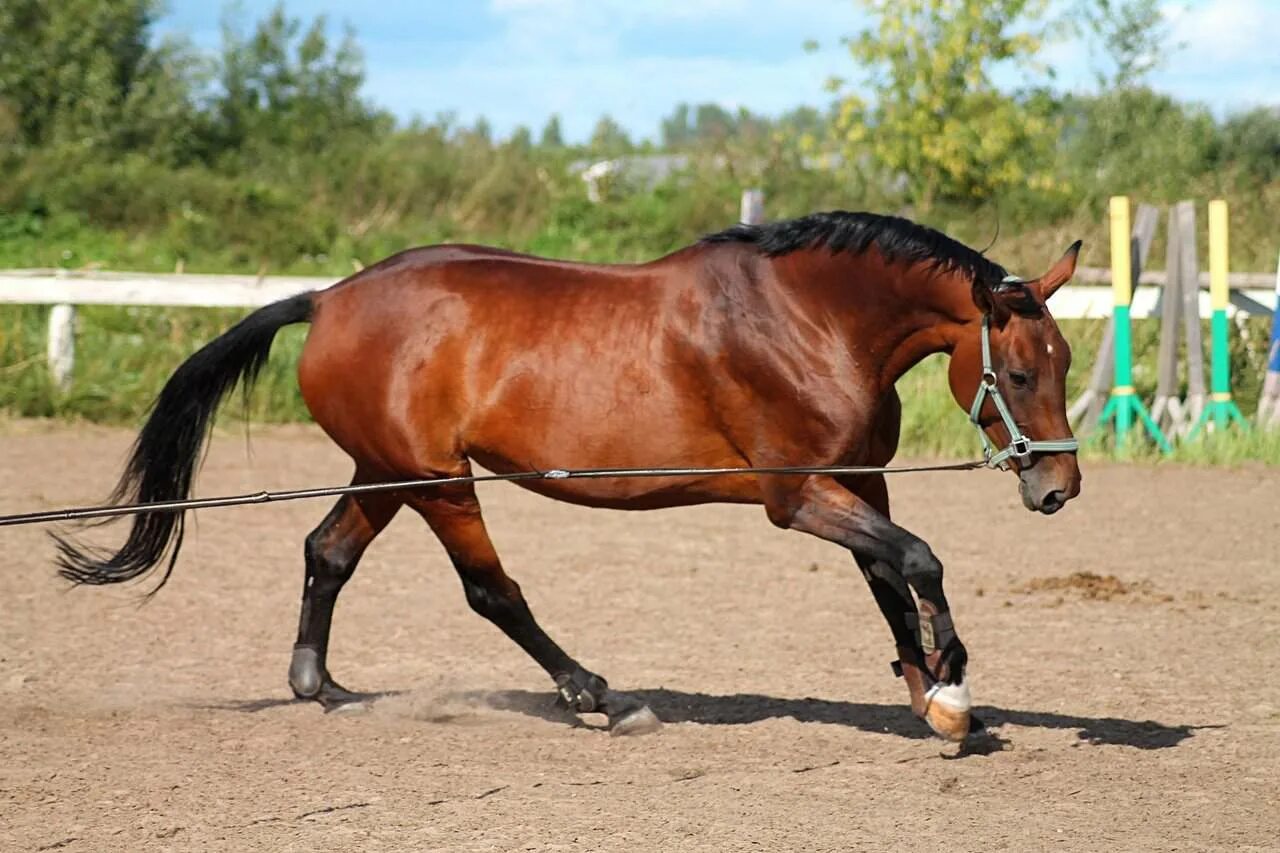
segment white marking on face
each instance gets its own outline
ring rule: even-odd
[[[1052,356],[1054,352],[1054,348],[1051,343],[1046,346],[1048,356]]]

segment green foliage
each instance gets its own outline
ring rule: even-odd
[[[559,149],[565,145],[562,132],[560,119],[558,115],[552,115],[548,120],[541,133],[539,139],[539,145],[544,148],[551,149]]]
[[[1154,202],[1225,193],[1232,203],[1234,268],[1268,268],[1275,248],[1271,225],[1280,195],[1280,118],[1269,108],[1217,121],[1205,110],[1135,86],[1090,96],[1061,97],[1039,90],[1008,97],[993,89],[989,74],[1001,64],[1034,62],[1044,18],[1039,0],[874,2],[881,28],[855,42],[855,53],[874,63],[885,100],[826,113],[804,107],[773,119],[707,104],[677,106],[660,128],[666,147],[689,157],[689,169],[661,186],[623,181],[599,210],[588,206],[572,162],[636,151],[624,130],[606,116],[588,146],[567,145],[553,116],[537,142],[520,130],[498,144],[484,119],[463,128],[449,115],[400,127],[361,98],[363,67],[352,35],[332,44],[323,20],[299,22],[279,7],[248,28],[226,25],[221,51],[207,57],[177,43],[154,44],[149,32],[155,8],[142,0],[73,0],[65,5],[18,0],[0,6],[0,92],[0,260],[17,265],[103,266],[220,271],[343,273],[408,245],[458,238],[598,259],[643,259],[669,251],[733,220],[741,187],[761,186],[775,218],[835,207],[893,210],[915,200],[914,216],[979,246],[1001,231],[992,253],[1016,269],[1035,270],[1080,236],[1103,257],[1105,197],[1119,191]],[[92,126],[91,116],[112,115],[106,135],[62,136],[56,128]]]
[[[624,128],[610,116],[606,115],[600,118],[593,129],[588,146],[589,153],[599,157],[612,157],[627,153],[634,149],[633,143]]]
[[[875,97],[870,104],[854,94],[844,97],[837,121],[850,160],[856,162],[867,156],[889,175],[900,176],[907,182],[910,199],[927,211],[937,199],[983,200],[1015,184],[1044,182],[1038,164],[1045,162],[1045,144],[1053,135],[1046,116],[997,89],[990,76],[997,64],[1030,65],[1042,43],[1045,0],[859,0],[876,24],[848,42],[855,61],[869,69],[869,85]]]
[[[1280,106],[1257,108],[1228,118],[1217,137],[1219,145],[1218,159],[1223,169],[1232,170],[1245,185],[1254,186],[1270,184],[1280,181]]]
[[[40,147],[72,148],[102,156],[125,150],[142,150],[168,160],[178,159],[192,150],[195,108],[192,99],[200,78],[199,64],[186,47],[175,41],[151,47],[151,29],[159,5],[153,0],[8,0],[0,5],[0,139],[28,150]]]
[[[1081,0],[1078,4],[1081,18],[1103,54],[1107,57],[1111,68],[1097,73],[1100,87],[1104,89],[1111,87],[1125,88],[1138,84],[1153,70],[1160,66],[1166,56],[1169,28],[1158,0]]]
[[[139,424],[162,386],[183,359],[228,328],[246,312],[233,310],[124,308],[89,306],[78,311],[77,360],[70,394],[62,395],[51,383],[43,355],[49,308],[30,306],[6,306],[0,310],[0,359],[5,381],[0,384],[0,408],[9,414],[27,417],[75,417],[103,423]],[[255,391],[244,403],[229,403],[226,414],[245,412],[256,421],[281,422],[304,420],[308,417],[295,378],[296,363],[306,332],[302,327],[282,330]]]
[[[1186,195],[1190,178],[1211,169],[1220,131],[1207,107],[1183,104],[1147,88],[1131,87],[1108,91],[1096,96],[1073,96],[1066,98],[1061,109],[1065,116],[1064,145],[1066,176],[1074,179],[1073,194],[1099,204],[1109,195],[1127,194],[1154,202],[1173,202]]]
[[[350,28],[336,48],[329,44],[324,17],[316,18],[304,31],[302,21],[288,17],[281,2],[245,39],[229,21],[223,28],[223,47],[219,72],[220,91],[214,102],[218,151],[241,151],[252,157],[261,156],[263,149],[296,152],[315,152],[351,136],[368,136],[384,118],[359,96],[364,77],[362,56]]]

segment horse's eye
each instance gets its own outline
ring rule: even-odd
[[[1013,386],[1017,388],[1025,388],[1029,386],[1030,382],[1029,376],[1026,372],[1018,370],[1010,370],[1008,375]]]

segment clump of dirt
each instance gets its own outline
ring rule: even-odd
[[[1074,594],[1085,600],[1110,601],[1126,598],[1144,598],[1151,599],[1168,598],[1157,595],[1153,584],[1149,581],[1126,582],[1113,575],[1100,575],[1092,572],[1078,571],[1066,576],[1037,578],[1015,588],[1014,592],[1025,594],[1041,593]]]

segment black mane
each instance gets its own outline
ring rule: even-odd
[[[735,242],[756,245],[764,254],[775,257],[802,249],[825,247],[832,252],[862,253],[873,245],[887,261],[930,262],[938,269],[958,271],[967,275],[975,282],[998,288],[1008,271],[977,251],[936,230],[900,217],[861,212],[830,211],[763,225],[738,225],[703,238],[702,243],[722,243]]]

